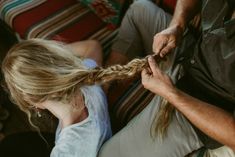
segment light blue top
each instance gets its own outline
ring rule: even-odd
[[[53,157],[96,157],[99,150],[101,146],[106,140],[110,138],[112,134],[111,130],[106,97],[103,91],[100,86],[95,85],[93,86],[87,86],[80,88],[85,98],[85,104],[88,110],[88,117],[84,120],[80,122],[61,129],[60,122],[56,132],[56,137],[55,146],[52,151],[50,156]],[[96,67],[96,62],[90,59],[85,59],[83,63],[89,68],[93,68]]]

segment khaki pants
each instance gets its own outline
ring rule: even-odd
[[[224,147],[217,148],[219,149],[207,150],[203,157],[235,157],[235,151],[234,151],[228,147],[226,146],[222,146]]]
[[[101,147],[98,157],[183,157],[195,150],[200,149],[203,145],[190,123],[187,120],[180,112],[176,112],[173,114],[171,122],[168,128],[166,137],[162,140],[157,137],[152,137],[150,133],[153,123],[155,115],[160,110],[159,105],[162,101],[162,98],[156,95],[146,108],[134,118],[121,130],[117,133]],[[140,55],[147,55],[145,54],[141,54],[143,48],[147,54],[152,48],[152,42],[154,34],[167,27],[171,17],[167,15],[164,11],[148,0],[138,0],[131,6],[123,20],[119,33],[117,42],[114,44],[113,49],[117,50],[117,52],[123,52],[130,58]],[[177,79],[178,69],[181,66],[174,66],[175,54],[171,53],[168,57],[167,61],[160,65],[161,69],[168,73],[172,77],[173,81]]]
[[[150,129],[152,125],[154,115],[158,112],[161,99],[159,96],[155,96],[148,106],[144,110],[128,123],[126,127],[125,127],[104,144],[100,150],[98,157],[175,157],[183,157],[202,147],[203,145],[191,125],[181,113],[177,112],[173,115],[171,124],[168,129],[168,133],[162,142],[159,138],[153,139],[150,135]],[[144,56],[152,52],[152,44],[154,35],[167,27],[171,19],[171,16],[148,0],[137,0],[131,5],[124,18],[118,35],[117,40],[113,46],[113,50],[124,54],[131,59],[132,59],[138,56]],[[213,150],[207,150],[203,157],[235,157],[233,151],[227,147],[223,147]],[[170,64],[165,64],[162,68],[169,72],[169,74],[173,80],[177,77],[174,75],[178,71],[173,68],[169,70],[174,61],[174,57],[173,55],[169,57]],[[197,152],[191,156],[198,157]]]
[[[222,147],[215,149],[205,149],[207,150],[203,149],[204,150],[200,149],[196,151],[195,151],[187,156],[188,157],[235,157],[235,151],[226,146],[222,146]]]
[[[132,59],[138,57],[143,57],[151,53],[152,53],[152,48],[153,38],[155,34],[159,32],[168,27],[172,17],[152,2],[149,0],[136,0],[130,7],[126,13],[125,17],[124,17],[115,42],[113,46],[112,47],[113,51],[122,53],[128,57],[130,59]]]

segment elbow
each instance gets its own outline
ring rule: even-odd
[[[227,150],[229,146],[229,150],[230,148],[232,152],[232,149],[234,153],[235,151],[235,118],[231,118],[230,120],[227,120],[226,125],[228,128],[225,129],[224,127],[224,134],[221,134],[221,131],[220,133],[221,137],[220,135],[221,139],[218,139],[218,141],[226,146],[227,146],[226,148]]]
[[[229,147],[234,151],[235,151],[235,118],[233,118],[233,120],[232,127],[233,125],[232,129],[233,127],[232,132],[232,137],[230,139],[230,143]]]

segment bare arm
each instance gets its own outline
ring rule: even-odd
[[[217,107],[194,98],[176,89],[174,92],[170,93],[167,94],[167,100],[170,102],[180,111],[198,128],[204,132],[204,133],[218,141],[230,147],[234,150],[235,150],[235,119],[232,115],[225,111]]]
[[[170,24],[170,26],[172,26],[174,25],[179,27],[183,30],[191,19],[200,11],[201,1],[202,0],[178,0],[177,3],[176,7],[172,20]]]
[[[98,66],[102,66],[103,58],[102,48],[98,41],[92,40],[87,40],[83,41],[75,42],[67,45],[72,49],[74,54],[81,57],[88,58],[95,60],[98,65]]]
[[[81,57],[93,59],[97,64],[98,66],[102,67],[103,63],[103,55],[102,48],[99,42],[95,40],[87,40],[83,41],[75,42],[67,45],[72,49],[74,54]],[[108,94],[108,90],[110,85],[110,83],[105,83],[107,84],[102,85],[102,88],[106,94],[106,95]],[[115,59],[115,57],[111,59]]]
[[[198,128],[209,136],[222,143],[230,147],[235,151],[235,119],[232,115],[217,107],[199,100],[188,95],[177,89],[172,83],[169,77],[161,71],[156,64],[153,59],[149,59],[149,64],[151,69],[151,73],[145,69],[142,73],[142,82],[144,87],[161,96],[166,99],[180,111]]]
[[[156,54],[160,54],[161,57],[163,57],[168,53],[172,51],[178,44],[181,41],[185,28],[191,19],[200,11],[201,1],[202,0],[178,0],[177,3],[175,11],[171,22],[168,28],[158,33],[154,36],[153,46],[153,50]]]

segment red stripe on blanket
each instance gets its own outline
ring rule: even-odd
[[[52,39],[57,40],[61,40],[67,43],[71,43],[71,42],[83,40],[87,38],[106,25],[104,22],[93,13],[89,13],[81,18],[72,25],[65,29],[61,32],[58,32],[57,35],[52,37]]]
[[[13,29],[23,38],[27,30],[33,25],[44,19],[62,9],[72,5],[76,3],[79,3],[75,0],[48,0],[48,1],[34,8],[24,12],[23,13],[16,16],[13,22]]]

